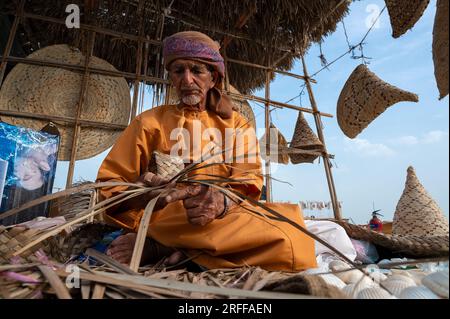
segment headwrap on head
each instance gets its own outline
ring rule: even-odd
[[[227,96],[222,96],[221,92],[223,79],[225,76],[225,69],[224,60],[220,53],[220,45],[205,34],[193,31],[186,31],[177,33],[165,39],[163,45],[163,53],[165,66],[168,70],[172,62],[178,59],[187,59],[201,62],[213,66],[220,76],[215,87],[208,92],[207,103],[207,107],[224,119],[228,119],[232,117],[233,105]]]

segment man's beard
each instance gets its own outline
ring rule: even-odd
[[[190,94],[185,96],[181,99],[183,103],[190,106],[194,106],[200,103],[201,102],[201,98],[199,95],[195,94]]]

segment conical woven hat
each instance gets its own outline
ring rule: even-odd
[[[399,102],[404,101],[418,102],[418,95],[402,90],[383,81],[372,72],[365,65],[360,64],[353,72],[347,81],[339,97],[337,108],[337,117],[338,123],[344,134],[350,138],[354,138],[363,131],[366,127],[389,107]]]
[[[435,69],[435,75],[440,95],[440,99],[442,99],[449,94],[449,0],[437,0],[437,10],[434,27],[433,36],[433,57]]]
[[[6,78],[0,91],[0,109],[5,110],[26,112],[42,115],[54,115],[75,118],[79,101],[83,74],[59,68],[17,64]],[[131,101],[129,88],[125,79],[118,77],[113,77],[96,74],[91,74],[89,80],[87,94],[82,107],[81,119],[116,124],[127,125],[129,120]],[[90,127],[82,127],[80,134],[76,158],[77,160],[90,158],[104,151],[114,144],[121,132]],[[84,66],[84,57],[81,52],[63,44],[46,47],[33,53],[28,58]],[[61,134],[61,143],[58,158],[60,160],[70,160],[74,128],[63,123],[56,123]],[[9,123],[38,130],[46,125],[45,121],[30,119],[2,116],[2,120]],[[111,64],[93,56],[90,61],[90,67],[113,71],[117,71]]]
[[[324,148],[322,143],[310,127],[304,116],[302,112],[299,112],[299,114],[293,136],[290,146],[290,149],[295,149],[309,151],[317,151],[319,152]],[[289,154],[292,164],[309,163],[313,163],[317,159],[319,155],[314,155],[294,153]]]
[[[428,0],[385,0],[386,5],[388,10],[393,30],[393,37],[397,38],[401,36],[411,29],[422,16],[428,5],[430,1]]]
[[[271,131],[270,140],[271,138],[270,152],[271,152],[269,157],[271,162],[274,162],[287,165],[289,162],[289,157],[286,151],[288,147],[288,144],[285,138],[277,128],[272,124],[270,126]],[[263,159],[267,161],[266,150],[266,139],[267,135],[265,133],[259,142],[260,146],[260,153]],[[276,151],[276,153],[272,154],[273,151]],[[277,145],[272,145],[275,144]]]
[[[232,96],[231,100],[233,104],[233,108],[243,116],[249,123],[252,127],[256,129],[256,122],[254,113],[249,103],[244,99],[239,98]],[[168,103],[172,105],[179,103],[179,99],[176,93],[176,89],[172,87],[167,91],[169,92]],[[229,91],[234,94],[240,94],[240,92],[232,86],[230,85]]]
[[[449,231],[449,226],[447,221],[437,204],[427,192],[418,179],[416,175],[413,167],[408,167],[408,174],[404,191],[397,205],[396,211],[394,215],[392,234],[399,236],[406,236],[410,235],[421,236],[441,236],[448,235]]]

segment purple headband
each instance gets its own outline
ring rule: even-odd
[[[207,63],[209,62],[217,68],[219,73],[224,77],[225,69],[224,60],[219,51],[213,49],[206,43],[199,41],[184,38],[175,36],[167,38],[164,42],[164,46],[163,53],[165,60],[166,68],[172,62],[176,59],[185,58],[190,59],[188,58],[203,60]]]

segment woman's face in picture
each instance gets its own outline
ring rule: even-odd
[[[29,157],[21,158],[15,163],[14,172],[15,175],[18,179],[18,185],[23,188],[27,190],[34,190],[40,188],[44,184],[44,180],[38,163],[36,163],[33,159]]]

